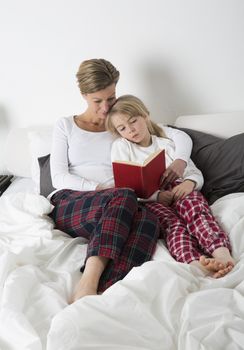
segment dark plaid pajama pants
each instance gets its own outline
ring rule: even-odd
[[[134,191],[127,189],[109,189],[100,191],[85,191],[61,190],[55,193],[51,198],[51,202],[54,206],[51,216],[55,223],[56,228],[61,230],[73,237],[83,237],[88,240],[88,244],[86,260],[91,256],[102,256],[110,259],[100,279],[98,290],[100,293],[117,281],[123,278],[133,267],[138,266],[151,259],[156,247],[157,240],[159,235],[159,224],[157,218],[145,206],[138,204]]]
[[[228,236],[220,227],[211,212],[211,209],[200,191],[194,191],[184,198],[177,201],[171,206],[167,207],[159,203],[152,202],[146,204],[146,207],[152,211],[158,218],[164,233],[167,247],[170,253],[178,262],[189,263],[195,260],[199,260],[201,255],[212,256],[213,251],[220,247],[226,247],[231,250]]]

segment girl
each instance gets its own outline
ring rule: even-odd
[[[234,261],[230,253],[230,244],[228,236],[219,226],[212,214],[209,206],[206,200],[200,192],[203,182],[203,176],[191,160],[189,160],[181,179],[169,182],[166,186],[165,182],[158,191],[151,196],[145,205],[157,216],[166,235],[166,243],[170,253],[179,262],[192,264],[201,268],[201,270],[215,278],[221,277],[231,271],[234,265]],[[109,112],[106,122],[106,126],[109,131],[122,137],[116,140],[113,144],[111,154],[112,160],[143,161],[152,153],[160,149],[165,149],[166,161],[166,169],[175,159],[175,145],[172,139],[167,138],[164,131],[161,127],[150,120],[149,116],[149,112],[141,100],[134,96],[130,95],[126,95],[120,97],[112,107]]]

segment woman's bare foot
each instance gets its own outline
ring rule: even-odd
[[[75,291],[73,295],[70,303],[72,303],[85,296],[92,295],[97,295],[97,291],[100,278],[109,260],[109,259],[104,257],[98,256],[92,256],[87,259],[84,271],[80,280],[76,287]]]
[[[75,291],[72,297],[71,303],[72,303],[81,298],[88,295],[96,295],[97,293],[97,284],[95,284],[95,285],[88,280],[83,276],[82,276],[75,289]]]

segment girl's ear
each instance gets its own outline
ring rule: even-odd
[[[147,116],[144,116],[144,118],[146,122],[147,125],[149,126],[151,124],[149,115],[145,115]]]

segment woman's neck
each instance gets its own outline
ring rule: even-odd
[[[101,119],[90,116],[86,113],[82,113],[84,114],[76,115],[74,118],[74,120],[76,124],[78,127],[87,131],[100,132],[105,131],[105,121]]]

